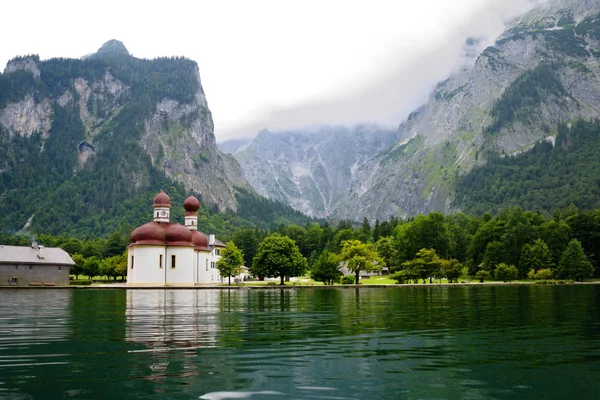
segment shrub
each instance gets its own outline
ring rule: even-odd
[[[391,279],[396,281],[397,284],[403,284],[407,283],[410,279],[409,275],[406,270],[402,270],[390,275]]]
[[[88,280],[73,280],[69,282],[69,285],[77,286],[84,285],[91,285],[92,281]]]
[[[509,282],[517,279],[518,273],[517,268],[513,265],[509,265],[502,263],[496,267],[495,272],[495,278],[504,282]]]
[[[553,270],[551,269],[541,269],[535,273],[535,278],[533,279],[542,280],[549,280],[553,278]]]
[[[478,279],[479,279],[480,282],[484,282],[485,279],[489,279],[491,278],[491,274],[488,271],[484,270],[480,270],[475,274],[475,278]]]
[[[347,275],[342,277],[341,282],[343,284],[355,284],[356,282],[355,277],[351,275]]]
[[[540,270],[536,272],[536,271],[532,269],[527,273],[527,278],[531,280],[549,280],[553,279],[553,270],[551,269],[540,269]]]

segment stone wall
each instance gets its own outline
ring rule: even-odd
[[[70,266],[44,265],[12,264],[4,264],[0,266],[0,287],[11,286],[69,286],[69,276]],[[16,282],[13,281],[16,277]]]

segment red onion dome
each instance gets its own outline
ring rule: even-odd
[[[130,244],[133,245],[166,245],[165,234],[165,225],[157,222],[152,221],[135,229],[132,233],[130,237]]]
[[[188,228],[176,223],[171,223],[167,228],[165,234],[166,244],[170,246],[192,246],[192,231]]]
[[[153,207],[155,208],[160,207],[165,207],[170,208],[171,206],[171,200],[169,196],[162,190],[161,191],[161,192],[155,196],[153,203]]]
[[[209,250],[208,245],[208,240],[207,236],[203,233],[198,231],[192,231],[193,245],[195,249],[196,250],[203,251],[207,251]]]
[[[194,213],[198,211],[200,207],[200,202],[195,196],[191,195],[184,201],[184,209],[188,212]]]

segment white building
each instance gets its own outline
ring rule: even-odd
[[[133,230],[131,235],[128,253],[128,265],[127,284],[136,286],[145,285],[149,286],[164,285],[192,286],[196,284],[221,283],[222,279],[219,274],[217,267],[221,249],[225,247],[223,243],[216,240],[214,235],[207,235],[197,230],[197,212],[201,205],[195,196],[188,197],[184,203],[185,213],[185,226],[175,222],[170,222],[170,213],[171,201],[168,195],[162,191],[154,198],[153,206],[154,210],[154,220]]]

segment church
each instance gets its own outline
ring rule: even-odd
[[[217,263],[220,258],[220,252],[226,246],[217,240],[214,235],[207,235],[199,231],[197,226],[198,218],[197,213],[200,207],[200,201],[192,195],[185,200],[183,205],[186,212],[184,225],[170,221],[171,200],[163,190],[155,196],[153,203],[154,217],[152,221],[135,229],[131,234],[128,252],[127,286],[193,286],[197,284],[214,284],[223,282],[217,268]]]

